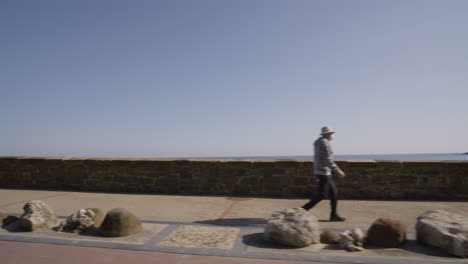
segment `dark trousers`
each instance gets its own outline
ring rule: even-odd
[[[322,175],[316,175],[319,182],[317,195],[302,207],[307,210],[312,208],[321,201],[326,198],[330,198],[331,206],[331,216],[337,215],[337,198],[338,192],[332,176]]]

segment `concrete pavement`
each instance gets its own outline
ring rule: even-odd
[[[246,263],[250,259],[255,259],[258,264],[261,259],[293,261],[315,261],[333,263],[464,263],[461,259],[455,258],[438,251],[421,247],[412,239],[402,249],[371,249],[356,253],[350,253],[323,245],[315,245],[300,249],[295,249],[280,247],[264,242],[261,235],[263,226],[273,211],[282,208],[303,206],[307,199],[279,199],[228,197],[124,194],[19,190],[0,189],[0,211],[15,214],[21,214],[23,205],[29,200],[42,200],[51,206],[62,219],[81,208],[97,207],[105,211],[118,207],[124,207],[136,214],[143,221],[145,232],[124,238],[113,239],[56,232],[51,229],[32,233],[14,233],[4,229],[0,230],[0,238],[2,245],[19,245],[14,243],[21,243],[21,248],[40,247],[35,244],[24,244],[23,242],[40,243],[43,247],[51,249],[51,244],[63,246],[77,252],[76,245],[88,248],[78,250],[102,250],[107,253],[117,249],[127,249],[127,255],[140,254],[147,255],[168,253],[224,257],[213,261],[229,261],[221,263]],[[345,223],[328,222],[329,210],[329,201],[324,201],[310,211],[318,217],[322,229],[333,229],[340,230],[358,227],[367,230],[375,219],[383,217],[402,220],[408,224],[408,236],[414,239],[414,227],[417,216],[430,209],[440,209],[468,215],[468,202],[416,201],[366,201],[346,200],[339,202],[339,212],[348,219]],[[11,255],[12,260],[23,256],[15,256],[15,251],[4,251],[2,255]],[[238,262],[230,262],[232,257],[241,258],[233,260]],[[180,258],[176,261],[184,263]],[[15,261],[10,263],[25,263]]]
[[[211,263],[234,264],[330,264],[336,264],[329,262],[316,262],[300,261],[280,260],[239,258],[225,257],[179,254],[173,254],[157,252],[139,251],[134,251],[115,249],[95,248],[34,243],[12,242],[8,242],[0,241],[0,256],[2,256],[2,263],[12,264],[15,263],[25,263],[46,264],[56,263],[79,264],[109,264],[132,263],[145,264],[166,263],[189,264],[204,264]]]

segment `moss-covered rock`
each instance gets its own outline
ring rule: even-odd
[[[110,237],[119,237],[131,235],[142,231],[142,225],[140,220],[132,213],[126,209],[122,208],[117,208],[108,212],[104,220],[104,221],[100,227],[100,232],[103,236]]]

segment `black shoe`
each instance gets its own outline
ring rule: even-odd
[[[347,219],[338,215],[334,215],[336,216],[331,216],[330,219],[330,221],[335,222],[342,222],[346,220]]]

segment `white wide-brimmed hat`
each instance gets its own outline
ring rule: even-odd
[[[336,132],[332,130],[331,127],[325,126],[326,127],[322,127],[321,131],[321,135],[330,133],[334,133]]]

